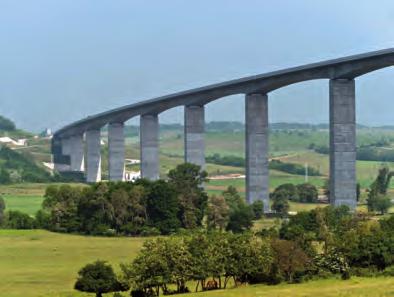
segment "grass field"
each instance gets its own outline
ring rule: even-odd
[[[301,284],[281,284],[276,286],[256,285],[233,289],[189,294],[186,296],[196,297],[198,296],[215,297],[293,297],[319,296],[320,297],[383,297],[394,296],[394,278],[353,278],[350,280],[345,281],[334,279],[332,279],[313,281]]]
[[[78,270],[87,263],[99,259],[108,261],[118,267],[118,263],[129,261],[136,255],[144,240],[143,238],[113,238],[91,237],[53,233],[41,230],[0,230],[0,297],[33,296],[85,296],[73,292],[73,286]]]
[[[118,263],[130,261],[137,253],[145,238],[113,238],[91,237],[53,233],[41,230],[0,230],[0,297],[57,296],[55,297],[91,296],[74,291],[73,286],[78,270],[84,265],[97,259],[109,261],[118,270]],[[200,296],[215,297],[224,296],[237,297],[280,296],[318,296],[322,297],[329,296],[394,296],[394,278],[354,278],[348,281],[334,279],[313,281],[304,284],[292,285],[283,284],[276,286],[257,285],[225,290],[183,295],[181,296]]]

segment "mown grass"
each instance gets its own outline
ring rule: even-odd
[[[118,270],[118,263],[130,261],[135,256],[142,245],[144,238],[115,238],[93,237],[53,233],[41,230],[0,230],[0,297],[33,296],[85,296],[73,292],[73,286],[78,270],[84,265],[98,259],[106,260],[115,265]]]
[[[195,297],[199,296],[216,297],[220,297],[224,296],[229,297],[299,297],[313,296],[326,297],[383,297],[394,296],[394,278],[359,278],[355,277],[346,281],[335,279],[331,279],[312,281],[300,284],[282,284],[274,286],[260,285],[255,285],[232,289],[188,294],[187,296]]]
[[[40,209],[41,209],[42,202],[44,198],[42,197],[44,196],[26,195],[4,195],[3,197],[5,201],[6,206],[6,210],[18,210],[28,214],[32,216],[33,215]]]
[[[145,238],[115,238],[93,237],[52,233],[41,230],[0,230],[0,297],[17,297],[46,296],[69,297],[92,296],[74,291],[73,286],[79,269],[87,263],[100,259],[108,261],[119,272],[119,263],[131,261],[140,249]],[[220,290],[201,293],[193,293],[180,296],[198,296],[217,297],[222,296],[239,297],[278,296],[319,296],[323,297],[334,296],[394,296],[394,278],[385,278],[353,278],[347,281],[337,279],[319,280],[296,285],[282,284],[276,286],[256,285],[246,286],[234,289]],[[271,220],[268,224],[275,224]],[[106,297],[112,296],[112,294],[107,294]]]

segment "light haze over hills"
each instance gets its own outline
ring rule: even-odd
[[[86,116],[109,109],[174,92],[241,77],[338,57],[386,48],[394,47],[394,3],[390,1],[252,1],[93,1],[26,1],[0,0],[0,113],[15,120],[18,127],[33,131],[39,131],[47,127],[55,129]],[[270,94],[270,122],[292,122],[317,123],[328,122],[328,81],[313,81],[283,88]],[[394,70],[390,68],[377,71],[357,79],[357,122],[368,125],[394,125]],[[243,96],[232,96],[207,105],[206,121],[235,120],[244,121]],[[166,123],[183,122],[183,111],[178,108],[162,113],[160,120]]]

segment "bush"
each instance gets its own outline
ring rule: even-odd
[[[9,211],[7,212],[6,225],[7,227],[13,229],[34,229],[35,227],[35,220],[27,214],[23,213],[19,211]]]
[[[157,236],[161,234],[160,230],[156,229],[158,228],[152,227],[142,227],[141,230],[140,235],[143,236]]]
[[[304,183],[296,186],[299,197],[299,201],[301,202],[310,203],[316,203],[318,200],[318,192],[317,188],[313,185],[308,183]]]
[[[392,266],[386,267],[382,273],[382,275],[392,277],[394,277],[394,265]]]

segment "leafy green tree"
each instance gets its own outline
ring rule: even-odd
[[[63,185],[59,186],[49,186],[46,190],[44,197],[43,206],[44,210],[50,212],[51,216],[51,230],[60,231],[71,232],[80,230],[80,224],[77,213],[78,205],[82,195],[82,191],[80,187],[72,187],[69,185]]]
[[[374,182],[371,185],[369,189],[368,194],[367,202],[368,210],[372,212],[374,211],[378,211],[383,214],[390,208],[391,202],[390,198],[386,195],[391,179],[394,174],[394,172],[390,172],[389,168],[385,166],[379,169],[378,175]]]
[[[35,219],[36,227],[42,229],[50,229],[50,225],[51,219],[50,213],[47,212],[42,209],[41,209],[36,212]]]
[[[253,225],[253,221],[254,215],[252,208],[244,203],[244,204],[240,205],[238,208],[230,210],[229,221],[226,229],[227,231],[231,231],[235,233],[240,233],[250,229]]]
[[[10,175],[6,169],[2,168],[0,168],[0,184],[7,184],[11,183],[11,179]]]
[[[186,242],[183,238],[179,237],[170,237],[164,241],[164,251],[162,255],[166,260],[169,272],[169,283],[175,284],[177,288],[176,291],[178,293],[185,293],[189,291],[186,285],[186,282],[191,279],[193,272],[191,267],[192,261],[191,254],[188,249]]]
[[[202,225],[202,221],[207,204],[208,197],[202,187],[204,182],[208,182],[206,171],[201,171],[201,167],[197,165],[189,163],[179,164],[175,169],[169,171],[168,177],[170,185],[173,185],[177,193],[180,207],[179,216],[183,227],[188,229],[197,227]]]
[[[223,196],[226,202],[229,207],[229,219],[226,230],[231,231],[235,233],[239,233],[248,230],[252,227],[255,215],[251,206],[247,205],[244,199],[240,196],[235,187],[230,186],[223,192]]]
[[[0,227],[4,222],[5,216],[4,211],[5,213],[6,205],[4,199],[1,195],[0,198]]]
[[[227,224],[229,217],[229,208],[224,198],[225,197],[219,196],[214,195],[210,197],[209,196],[207,211],[207,222],[208,228],[213,229],[219,228],[220,230],[224,230]]]
[[[131,264],[121,264],[121,268],[123,273],[123,278],[133,289],[142,291],[146,294],[150,294],[154,296],[159,296],[160,288],[164,291],[168,291],[166,284],[171,281],[171,272],[168,266],[167,260],[164,256],[165,245],[163,239],[158,239],[154,240],[149,240],[145,241],[142,248],[136,258],[132,262]]]
[[[300,202],[315,203],[318,201],[318,192],[317,188],[313,185],[308,183],[303,183],[305,184],[300,184],[295,187],[297,187],[297,191],[299,196],[299,200]]]
[[[35,227],[35,220],[27,214],[19,211],[17,210],[11,211],[11,210],[7,212],[6,217],[6,225],[8,228],[15,229],[34,229]]]
[[[232,210],[236,209],[245,204],[244,198],[243,200],[235,187],[230,185],[222,194],[225,199],[226,202],[230,209],[231,210]]]
[[[299,196],[298,191],[296,186],[290,183],[286,183],[278,186],[271,195],[272,195],[273,200],[278,194],[279,191],[280,195],[280,196],[284,196],[289,200],[297,202],[299,201]]]
[[[310,264],[310,260],[306,253],[292,241],[275,239],[271,243],[274,254],[275,263],[284,276],[286,280],[290,283],[294,282],[294,277],[295,273],[305,271]]]
[[[205,231],[197,231],[187,238],[188,249],[191,255],[191,278],[197,281],[195,290],[197,293],[200,283],[202,290],[205,290],[205,282],[208,277],[211,276],[211,270],[208,268],[212,266],[211,251],[211,246],[213,241],[211,237],[206,235]],[[225,255],[226,249],[224,245],[221,247],[222,251],[221,255]]]
[[[288,200],[287,192],[283,190],[279,190],[281,191],[277,191],[274,197],[275,197],[273,200],[272,208],[274,211],[282,216],[287,216],[290,206]]]
[[[254,219],[256,220],[261,219],[264,213],[264,204],[262,200],[257,200],[253,202],[251,206],[254,214]]]
[[[373,201],[373,206],[372,208],[379,212],[383,215],[383,214],[387,213],[392,204],[391,202],[391,198],[386,195],[377,195]]]
[[[128,286],[120,282],[114,272],[112,267],[104,261],[97,261],[91,264],[88,264],[84,267],[78,272],[78,277],[74,287],[76,290],[84,292],[95,293],[97,297],[101,297],[105,293],[121,291],[124,291],[128,290]]]
[[[2,116],[0,116],[0,130],[5,131],[13,131],[17,128],[16,127],[14,123],[14,122],[9,119]]]
[[[161,231],[162,234],[169,234],[177,231],[181,225],[181,223],[178,217],[179,207],[177,194],[173,186],[166,182],[161,180],[150,183],[149,189],[149,193],[147,197],[147,214],[149,219],[149,223]]]
[[[81,196],[77,205],[77,211],[78,219],[80,220],[81,228],[85,233],[90,234],[105,234],[106,232],[111,226],[114,220],[114,209],[108,198],[108,187],[105,183],[100,183],[96,189],[92,188],[85,188]]]
[[[262,240],[248,233],[231,235],[230,235],[228,240],[229,240],[228,254],[225,263],[226,278],[225,282],[225,286],[231,277],[233,278],[235,284],[238,282],[244,283],[249,282],[250,279],[257,274],[267,273],[269,269],[273,259],[271,248],[268,242]]]

